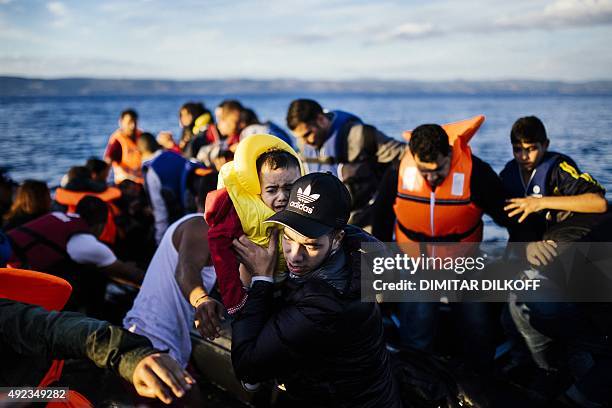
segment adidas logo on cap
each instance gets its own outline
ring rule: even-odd
[[[311,203],[317,200],[320,196],[320,194],[311,194],[311,186],[309,185],[303,190],[299,187],[296,196],[297,194],[298,201],[290,201],[289,206],[305,212],[311,215],[315,207],[310,207],[306,205]]]
[[[311,203],[317,200],[320,196],[320,194],[310,194],[311,190],[311,185],[308,185],[302,192],[302,188],[298,188],[297,196],[299,201],[306,203]]]

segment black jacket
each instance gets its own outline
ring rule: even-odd
[[[309,406],[362,407],[400,407],[401,403],[392,377],[389,355],[385,347],[382,322],[378,304],[360,302],[358,243],[364,240],[371,240],[371,236],[348,226],[343,249],[330,256],[323,266],[306,277],[290,277],[284,285],[281,298],[276,306],[271,283],[259,281],[254,283],[245,306],[233,323],[232,348],[232,359],[235,371],[239,378],[251,383],[274,378],[285,384],[289,394]]]

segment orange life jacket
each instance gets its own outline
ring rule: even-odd
[[[141,170],[142,161],[141,154],[137,147],[135,140],[127,136],[119,128],[111,136],[107,146],[107,150],[116,140],[120,143],[122,150],[121,163],[112,162],[115,184],[117,185],[126,179],[128,179],[140,184],[144,184],[144,180],[142,176],[142,168]],[[140,136],[141,132],[142,131],[136,130],[136,139]]]
[[[485,115],[477,115],[477,116],[461,121],[441,125],[446,132],[449,138],[449,144],[453,145],[456,139],[459,138],[463,140],[467,144],[485,120]],[[409,141],[412,134],[411,129],[402,133],[405,140]]]
[[[467,143],[478,129],[484,120],[484,115],[443,126],[449,135],[449,140],[452,145],[452,157],[448,177],[433,191],[417,169],[412,154],[407,150],[400,164],[398,179],[398,191],[394,207],[394,211],[397,219],[395,231],[397,243],[424,242],[481,242],[483,233],[482,210],[471,201],[472,152]],[[411,132],[405,132],[404,137],[409,139]]]
[[[115,187],[108,187],[107,189],[101,192],[77,191],[73,191],[62,188],[57,188],[55,191],[55,200],[60,204],[68,207],[67,212],[75,212],[77,205],[84,196],[94,196],[99,198],[106,203],[113,201],[121,197],[121,191]]]
[[[108,208],[107,221],[104,229],[99,238],[101,241],[111,245],[114,245],[117,239],[118,230],[115,222],[114,217],[120,213],[118,207],[111,202],[121,197],[121,190],[115,187],[108,187],[107,189],[99,193],[83,191],[72,191],[61,188],[57,188],[55,192],[55,199],[59,204],[67,206],[67,212],[72,213],[76,212],[76,207],[82,198],[86,196],[94,196],[100,198],[106,203]]]

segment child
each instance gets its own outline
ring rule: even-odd
[[[249,284],[240,280],[239,264],[232,249],[232,241],[245,234],[256,244],[267,246],[273,224],[262,224],[265,220],[276,212],[283,210],[287,204],[292,184],[303,174],[303,168],[295,151],[286,143],[273,135],[254,135],[239,143],[233,160],[222,167],[219,175],[221,188],[208,194],[206,201],[205,219],[209,226],[208,239],[212,258],[223,302],[229,314],[234,314],[245,304],[247,296],[244,286]],[[276,270],[275,281],[284,280],[286,266],[281,256]]]
[[[605,197],[605,189],[587,173],[581,173],[573,160],[566,155],[548,151],[549,142],[543,123],[535,116],[519,118],[514,124],[511,131],[511,141],[514,159],[508,162],[500,174],[505,189],[510,199],[505,209],[510,217],[519,216],[518,223],[528,220],[529,228],[520,228],[524,231],[511,231],[510,241],[534,241],[542,239],[547,222],[558,222],[570,216],[572,212],[585,213],[604,213],[608,207]],[[540,213],[539,215],[529,216],[534,213]]]

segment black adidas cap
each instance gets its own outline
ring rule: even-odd
[[[338,178],[329,173],[311,173],[298,179],[292,187],[287,207],[264,222],[273,222],[281,224],[294,230],[300,234],[309,238],[317,238],[334,230],[343,228],[347,223],[349,218],[351,201],[349,191]]]

